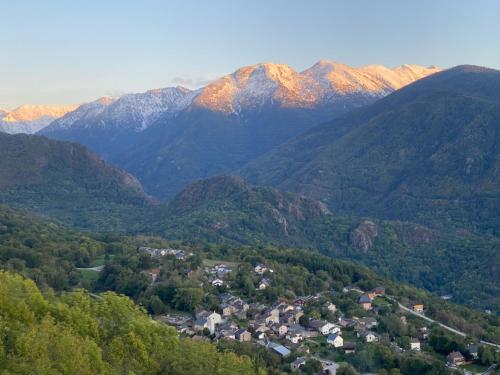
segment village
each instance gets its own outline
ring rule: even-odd
[[[335,374],[341,363],[351,356],[355,356],[359,346],[368,343],[382,343],[397,353],[419,353],[428,344],[430,327],[421,324],[415,335],[403,344],[379,327],[379,314],[383,306],[387,307],[394,303],[382,285],[365,292],[357,287],[344,287],[341,292],[325,291],[312,295],[298,297],[291,300],[279,298],[269,304],[246,300],[238,296],[238,290],[231,285],[235,265],[231,265],[221,262],[212,262],[202,268],[204,288],[210,288],[217,297],[217,307],[212,309],[198,309],[191,315],[172,312],[159,317],[160,320],[175,327],[179,335],[189,337],[195,340],[212,341],[228,340],[256,345],[265,348],[289,364],[290,371],[300,371],[311,358],[320,362],[324,374]],[[459,367],[478,357],[478,344],[470,343],[466,353],[451,351],[446,357],[446,365],[451,369],[455,369],[467,374],[471,373]],[[253,276],[258,281],[255,286],[257,293],[262,292],[272,286],[274,270],[269,264],[257,264],[252,268]],[[357,306],[364,312],[361,317],[353,316],[347,317],[332,301],[343,295],[356,295]],[[424,316],[425,306],[421,303],[414,303],[400,310],[399,318],[402,325],[407,324],[407,318],[414,318],[405,309],[417,316]],[[152,256],[174,255],[177,259],[185,259],[186,254],[170,250],[168,254],[157,249],[148,249],[146,251]],[[159,268],[148,271],[152,284],[157,280]]]

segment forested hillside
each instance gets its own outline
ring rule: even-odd
[[[71,224],[78,227],[105,230],[123,230],[126,225],[128,230],[133,229],[137,218],[144,214],[146,209],[150,210],[154,202],[144,192],[136,178],[108,164],[79,144],[49,140],[45,137],[21,135],[9,135],[0,133],[0,202],[16,207],[25,208],[46,215],[53,216],[67,224]]]
[[[291,246],[317,250],[336,258],[350,259],[369,266],[381,274],[422,287],[441,295],[452,295],[454,301],[499,312],[500,305],[497,296],[500,291],[498,273],[500,239],[494,236],[473,234],[461,231],[439,230],[408,222],[367,219],[355,216],[340,215],[330,211],[320,202],[297,195],[270,188],[253,187],[237,177],[223,176],[192,183],[169,204],[165,218],[157,223],[156,231],[163,234],[166,238],[232,244]]]
[[[32,281],[24,279],[20,276],[0,271],[0,372],[7,374],[154,374],[162,373],[181,374],[265,374],[264,370],[257,370],[248,358],[237,356],[229,352],[220,352],[212,344],[179,339],[174,329],[154,321],[140,308],[127,298],[111,293],[105,293],[96,298],[82,290],[64,293],[58,297],[42,294]]]
[[[472,66],[459,66],[422,79],[378,101],[372,105],[350,113],[327,124],[316,127],[243,169],[242,173],[250,182],[260,185],[270,185],[316,198],[328,205],[333,211],[389,219],[412,221],[443,228],[454,227],[498,234],[500,219],[499,141],[500,97],[500,71]]]
[[[162,323],[152,321],[143,310],[124,297],[118,296],[109,291],[127,295],[158,318],[168,314],[190,316],[200,309],[219,310],[218,300],[227,289],[252,302],[270,304],[303,296],[331,296],[347,317],[367,315],[357,304],[358,290],[369,290],[383,284],[393,297],[406,304],[417,301],[425,304],[427,315],[466,332],[470,340],[500,341],[498,317],[488,315],[448,302],[421,290],[381,277],[364,267],[307,250],[266,246],[212,245],[194,237],[184,242],[171,242],[159,237],[84,234],[27,214],[1,207],[0,224],[1,257],[3,268],[10,270],[0,274],[0,327],[2,331],[0,370],[13,374],[46,373],[62,374],[123,373],[149,374],[156,373],[189,374],[208,373],[227,374],[238,373],[259,374],[265,369],[274,374],[280,374],[289,369],[289,361],[278,358],[265,348],[223,340],[216,345],[205,342],[193,342],[185,333],[180,340],[175,332]],[[439,360],[429,355],[393,354],[385,342],[374,346],[358,343],[362,356],[340,357],[361,369],[402,368],[405,375],[428,374],[436,366],[443,367]],[[406,328],[396,323],[399,313],[388,305],[377,313],[382,323],[380,333],[389,334],[400,345],[404,345],[420,325],[412,321]],[[224,288],[213,287],[206,275],[208,268],[226,261],[232,270]],[[430,343],[429,350],[446,352],[449,347],[465,348],[465,341],[437,330],[432,331],[440,343]],[[266,274],[269,286],[263,290],[258,287],[262,277],[252,270],[258,263],[274,268],[273,274]],[[152,256],[143,247],[181,249],[183,256]],[[314,318],[322,311],[316,302],[304,310]],[[24,280],[11,272],[19,272],[34,280],[44,291],[43,296],[31,281]],[[74,289],[82,286],[96,295]],[[368,355],[374,358],[368,362],[361,358]],[[210,336],[198,340],[209,342]],[[154,271],[157,276],[152,282],[151,276]],[[343,295],[345,287],[350,293]],[[321,348],[321,353],[331,353]]]

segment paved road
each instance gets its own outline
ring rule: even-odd
[[[437,324],[447,330],[460,336],[465,337],[467,336],[467,334],[444,324],[428,317],[422,314],[416,312],[403,305],[392,297],[386,295],[385,298],[392,302],[396,302],[401,309],[411,314],[421,318],[429,322]],[[482,340],[480,340],[480,343],[494,347],[500,349],[500,345]]]
[[[400,308],[405,311],[411,314],[419,317],[429,322],[434,323],[439,325],[445,329],[460,336],[465,337],[467,336],[467,334],[444,324],[412,310],[402,304],[393,297],[386,295],[382,297],[384,297],[389,301],[397,303]],[[494,347],[500,350],[500,345],[482,340],[480,340],[480,343],[486,345]],[[351,290],[359,293],[364,294],[365,292],[357,288],[351,288]]]
[[[104,268],[104,265],[102,265],[100,266],[84,268],[76,268],[79,270],[89,270],[97,272],[101,272]]]
[[[388,296],[385,298],[392,302],[396,302],[398,304],[399,308],[411,314],[419,317],[429,322],[438,324],[439,325],[449,331],[463,337],[465,337],[468,335],[465,333],[460,331],[446,325],[428,317],[422,314],[418,313],[407,307],[403,305],[393,298]]]

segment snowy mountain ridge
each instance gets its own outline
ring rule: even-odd
[[[190,105],[197,92],[183,87],[178,86],[160,89],[155,89],[142,93],[126,94],[117,98],[104,97],[93,102],[84,104],[72,112],[55,121],[44,130],[48,131],[66,129],[75,126],[85,128],[90,124],[86,120],[94,120],[93,124],[97,124],[102,127],[111,126],[123,126],[126,124],[134,130],[140,131],[145,129],[161,115],[169,114],[174,115],[181,111]]]
[[[305,108],[330,103],[341,97],[359,95],[381,97],[414,81],[442,70],[435,67],[426,68],[418,65],[403,65],[392,69],[379,65],[371,65],[355,68],[340,63],[322,60],[303,72],[297,72],[287,65],[281,64],[264,63],[241,68],[232,74],[227,75],[204,87],[195,99],[194,104],[215,111],[230,113],[238,113],[246,109],[251,109],[267,103],[271,103],[284,107],[294,107]]]
[[[379,65],[369,65],[357,68],[335,62],[322,60],[303,72],[297,72],[287,64],[262,63],[241,68],[197,90],[191,90],[181,86],[156,89],[141,93],[126,94],[118,98],[108,98],[85,104],[52,123],[46,130],[50,132],[69,128],[74,126],[84,128],[88,126],[113,127],[124,127],[131,128],[135,131],[141,131],[147,128],[162,116],[175,116],[182,111],[190,109],[202,109],[225,114],[237,115],[266,106],[277,106],[283,108],[314,108],[320,106],[325,106],[350,97],[382,97],[416,80],[442,70],[435,67],[424,67],[416,65],[403,65],[392,69]]]

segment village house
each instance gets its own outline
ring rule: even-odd
[[[306,363],[306,359],[303,357],[298,357],[297,359],[290,364],[292,372],[293,371],[298,371],[303,367],[304,367]]]
[[[286,325],[282,324],[273,324],[271,327],[272,331],[278,336],[281,337],[285,336],[288,331],[288,327]]]
[[[255,332],[254,336],[259,340],[266,340],[267,338],[267,336],[265,332]]]
[[[363,338],[367,343],[376,342],[380,339],[379,338],[377,334],[373,332],[369,331],[364,331],[366,332],[362,332],[359,336]]]
[[[339,326],[343,328],[349,328],[354,326],[359,322],[355,321],[357,320],[344,318],[340,317],[338,321]]]
[[[378,323],[376,319],[371,317],[366,317],[359,319],[359,321],[360,324],[368,329],[372,329],[378,325]]]
[[[468,347],[468,352],[472,358],[477,359],[478,357],[478,345],[472,344],[471,343]]]
[[[320,320],[315,320],[313,319],[309,321],[309,327],[316,330],[323,335],[327,335],[331,333],[335,333],[340,331],[340,327],[332,323],[326,321]]]
[[[263,312],[263,318],[266,324],[275,323],[279,323],[280,319],[279,318],[279,310],[277,309],[268,309]]]
[[[270,280],[266,278],[263,278],[259,283],[258,288],[259,290],[263,290],[270,286]]]
[[[240,320],[244,320],[247,319],[247,315],[245,310],[241,309],[237,309],[233,314],[236,318]]]
[[[463,355],[459,352],[457,351],[453,351],[446,357],[447,361],[448,364],[456,366],[461,365],[462,365],[465,363],[465,359]]]
[[[222,280],[218,278],[214,279],[211,283],[212,286],[217,287],[223,286],[224,284],[223,280]]]
[[[215,312],[202,311],[197,313],[194,328],[199,331],[206,328],[210,331],[210,335],[215,333],[216,326],[222,322],[222,318],[221,315]]]
[[[236,339],[235,334],[237,330],[235,329],[223,329],[217,331],[216,336],[218,339],[222,339],[221,338],[234,340]]]
[[[312,331],[306,328],[299,324],[293,324],[288,326],[288,332],[289,334],[298,333],[302,335],[305,338],[318,336],[318,335],[317,331]]]
[[[241,310],[245,311],[245,312],[249,310],[249,304],[248,304],[241,299],[239,298],[237,298],[229,302],[236,310]]]
[[[273,309],[277,309],[280,315],[281,315],[289,311],[290,311],[294,310],[294,306],[291,305],[286,302],[279,301],[279,302],[274,303],[272,307]]]
[[[273,269],[266,265],[262,264],[257,264],[259,265],[255,266],[254,270],[256,273],[261,275],[267,272],[273,273],[274,272]]]
[[[219,264],[214,267],[215,273],[216,273],[218,278],[223,279],[225,279],[230,272],[232,271],[231,268],[230,268],[224,264]]]
[[[294,308],[294,309],[290,311],[286,311],[285,313],[280,316],[280,322],[289,325],[298,323],[300,318],[304,315],[304,314],[301,308]]]
[[[410,343],[410,350],[420,351],[421,347],[420,345],[420,341],[416,338],[411,338]]]
[[[385,294],[385,288],[380,286],[375,288],[372,291],[375,295],[380,296],[386,295]]]
[[[230,339],[235,339],[235,334],[238,329],[238,326],[233,322],[229,320],[222,320],[216,327],[215,335],[217,339],[223,338]]]
[[[222,314],[222,316],[226,317],[229,316],[233,314],[234,310],[233,306],[230,305],[226,303],[227,304],[221,304],[220,307]]]
[[[328,312],[335,313],[336,311],[336,305],[330,302],[325,302],[322,307],[323,311]]]
[[[235,339],[242,342],[246,342],[251,341],[252,335],[251,337],[251,333],[247,330],[243,328],[238,330],[235,333]]]
[[[335,347],[336,348],[342,347],[343,345],[343,339],[340,335],[340,333],[331,333],[327,338],[327,343]]]
[[[314,298],[313,296],[307,296],[303,297],[299,297],[293,301],[293,304],[297,306],[302,306],[311,301],[315,299]]]
[[[424,311],[424,305],[419,303],[415,303],[417,304],[412,304],[410,307],[410,309],[417,313],[418,313],[422,314]]]
[[[257,335],[261,333],[266,333],[271,330],[270,329],[264,320],[259,320],[261,321],[257,321],[253,322],[252,327],[253,330],[256,334]]]
[[[358,302],[364,310],[368,310],[372,309],[372,298],[368,297],[370,296],[366,294],[361,295]]]
[[[304,339],[303,335],[299,332],[295,332],[291,333],[290,332],[286,335],[286,339],[291,342],[291,343],[296,344],[300,343]]]
[[[258,303],[253,303],[249,304],[249,309],[248,309],[253,315],[257,315],[262,314],[262,313],[266,308],[266,306],[262,304]]]
[[[183,250],[166,248],[162,249],[147,247],[141,247],[140,246],[139,251],[143,252],[151,256],[152,257],[161,257],[169,255],[173,255],[174,256],[178,259],[185,259],[186,255],[184,251]]]

